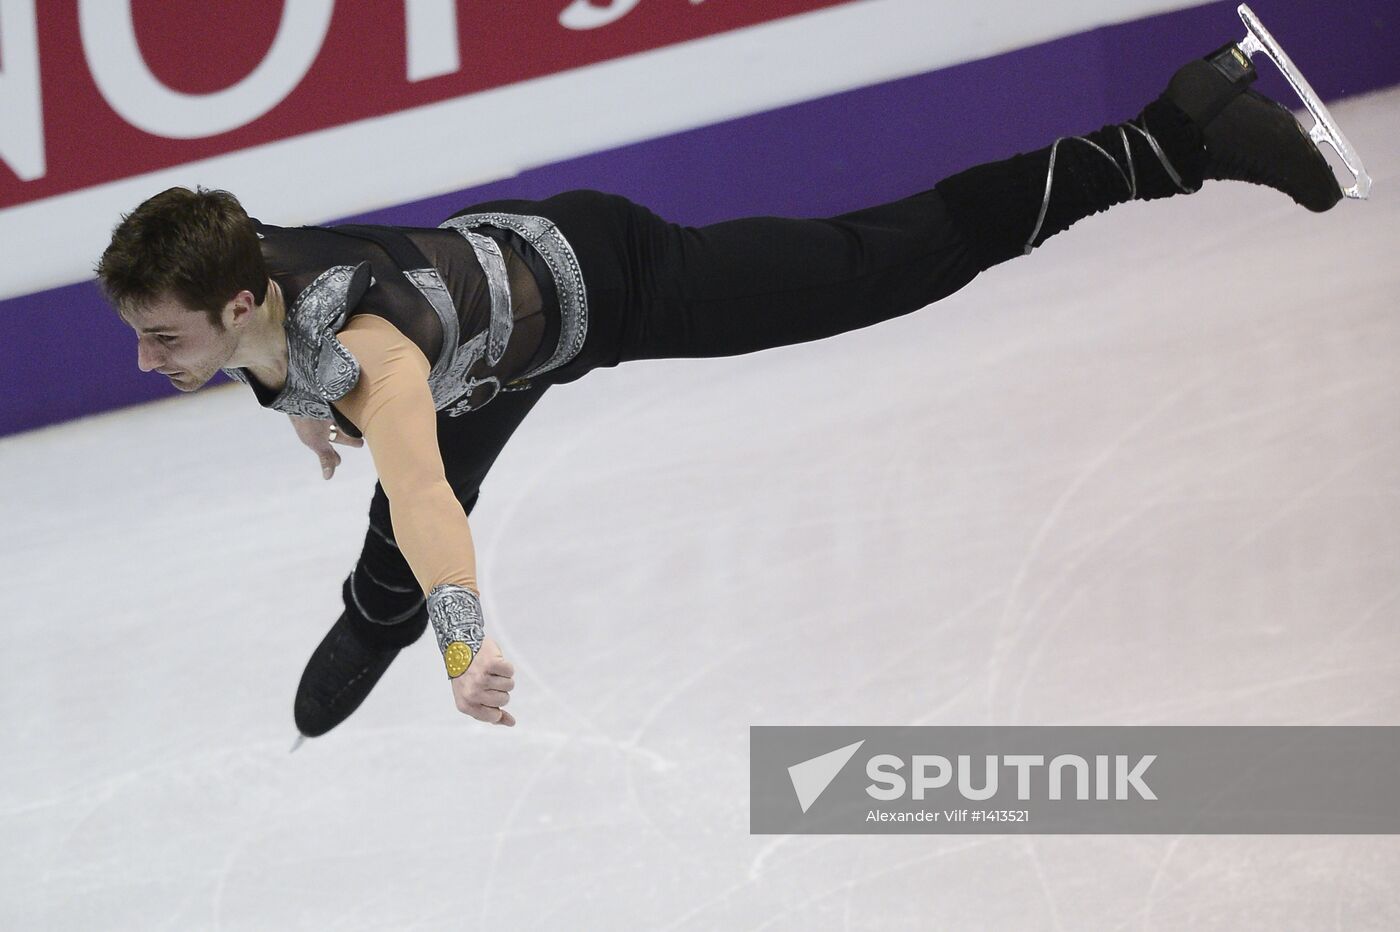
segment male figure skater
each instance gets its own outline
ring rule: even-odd
[[[536,202],[504,201],[475,206],[430,229],[353,226],[284,229],[251,220],[228,192],[174,188],[154,196],[121,220],[96,270],[109,298],[138,335],[138,365],[165,374],[182,391],[195,391],[220,370],[248,384],[261,404],[290,415],[300,437],[319,454],[327,479],[340,459],[330,444],[368,442],[378,476],[362,553],[342,587],[344,611],[311,657],[298,688],[293,713],[302,736],[322,735],[357,709],[399,650],[433,626],[459,710],[480,720],[509,726],[513,670],[484,629],[468,520],[480,483],[513,431],[548,388],[630,359],[734,355],[831,336],[917,310],[963,287],[983,270],[1025,252],[1082,218],[1124,201],[1193,193],[1209,178],[1270,185],[1314,212],[1329,210],[1344,194],[1314,141],[1286,109],[1248,88],[1257,75],[1247,54],[1263,51],[1291,74],[1330,142],[1354,159],[1344,137],[1266,32],[1243,10],[1251,35],[1177,71],[1165,92],[1131,121],[962,172],[904,200],[822,220],[750,218],[695,229],[673,225],[621,197],[579,190]],[[1365,196],[1368,182],[1357,161],[1350,195]]]

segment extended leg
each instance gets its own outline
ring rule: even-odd
[[[1197,191],[1205,180],[1234,180],[1274,187],[1313,212],[1327,211],[1345,195],[1364,199],[1371,185],[1358,156],[1300,73],[1245,6],[1240,11],[1251,31],[1243,42],[1230,43],[1178,70],[1164,93],[1133,120],[1080,137],[1067,137],[1042,150],[971,168],[937,185],[985,268],[1025,253],[1082,218],[1129,199],[1150,199]],[[1277,61],[1318,121],[1311,132],[1304,129],[1286,108],[1250,89],[1258,75],[1248,55],[1261,50]],[[1343,191],[1317,145],[1320,141],[1334,145],[1358,183]]]
[[[1256,74],[1242,45],[1231,44],[1180,69],[1162,95],[1131,120],[1084,136],[1066,137],[1041,150],[974,167],[904,200],[828,219],[749,218],[698,228],[670,224],[629,201],[592,192],[575,192],[542,202],[507,204],[502,209],[542,213],[554,219],[579,251],[593,313],[588,346],[579,362],[558,373],[561,380],[628,359],[733,355],[826,337],[911,312],[950,294],[993,265],[1027,252],[1081,219],[1133,198],[1146,200],[1197,191],[1207,179],[1240,180],[1274,187],[1315,212],[1332,208],[1343,193],[1316,145],[1317,130],[1310,135],[1287,110],[1250,89]]]
[[[623,340],[622,359],[726,356],[819,339],[868,326],[922,308],[965,286],[979,272],[974,258],[938,191],[927,191],[896,202],[821,220],[750,218],[694,228],[668,224],[646,214],[639,221],[658,264],[652,292],[634,307]]]

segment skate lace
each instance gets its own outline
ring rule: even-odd
[[[1116,157],[1092,140],[1080,136],[1060,137],[1051,147],[1044,195],[1036,223],[1024,249],[1024,254],[1028,255],[1036,248],[1050,205],[1059,148],[1062,143],[1076,141],[1083,143],[1107,159],[1117,172],[1127,188],[1130,200],[1136,199],[1138,192],[1137,173],[1130,145],[1128,130],[1134,131],[1142,137],[1173,183],[1184,193],[1193,193],[1198,189],[1187,186],[1179,173],[1169,160],[1159,143],[1146,127],[1129,121],[1116,127],[1123,145],[1124,164],[1120,165]]]

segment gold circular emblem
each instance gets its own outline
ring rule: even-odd
[[[471,647],[467,643],[460,641],[454,641],[449,644],[444,654],[444,659],[449,677],[454,678],[466,671],[472,662],[473,654]]]

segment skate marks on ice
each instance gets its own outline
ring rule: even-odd
[[[861,333],[746,359],[632,364],[550,393],[502,456],[473,519],[489,623],[518,670],[517,729],[491,731],[457,715],[428,640],[406,651],[348,725],[287,755],[291,700],[302,664],[338,611],[338,586],[359,545],[372,476],[367,456],[352,454],[328,484],[290,430],[235,387],[0,441],[0,477],[10,489],[0,541],[0,596],[11,644],[0,660],[0,927],[104,928],[458,928],[507,920],[519,927],[722,929],[896,928],[1345,929],[1400,925],[1390,879],[1400,873],[1400,843],[1388,837],[749,837],[746,728],[763,723],[1394,723],[1398,717],[1400,561],[1400,332],[1393,247],[1400,237],[1400,92],[1385,93],[1335,108],[1377,180],[1372,200],[1313,217],[1266,190],[1213,184],[1195,198],[1128,207],[1084,223],[935,308]]]

